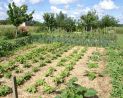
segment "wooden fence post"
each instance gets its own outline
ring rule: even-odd
[[[16,83],[16,77],[14,75],[12,78],[12,82],[13,88],[12,86],[13,92],[13,98],[18,98],[18,95]]]

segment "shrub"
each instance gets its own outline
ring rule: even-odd
[[[7,39],[11,39],[15,38],[15,30],[12,28],[7,28],[7,29],[4,33],[5,38]]]

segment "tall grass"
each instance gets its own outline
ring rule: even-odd
[[[115,29],[117,34],[123,34],[123,27],[116,27],[113,29]]]

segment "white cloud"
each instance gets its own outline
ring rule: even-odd
[[[67,10],[58,8],[55,6],[51,6],[51,12],[55,13],[59,13],[61,11],[66,14],[67,12]]]
[[[36,4],[44,0],[8,0],[8,2],[15,2],[16,5],[21,6],[23,4],[25,4],[29,2],[32,4]]]
[[[26,0],[8,0],[8,2],[15,2],[16,5],[21,6],[21,5],[26,3]]]
[[[8,17],[6,13],[7,12],[1,11],[0,14],[0,20],[3,20],[7,18]]]
[[[117,9],[119,7],[111,0],[102,0],[98,3],[100,4],[94,5],[95,7],[100,9],[107,10]]]
[[[68,6],[65,5],[63,9],[62,7],[62,9],[55,6],[51,6],[51,12],[55,13],[59,13],[61,11],[65,14],[66,14],[70,17],[72,17],[76,19],[80,18],[81,15],[86,13],[90,10],[92,10],[88,7],[84,7],[83,5],[77,5],[76,8],[71,8],[67,5]]]
[[[44,0],[30,0],[30,3],[35,4],[39,3]]]
[[[76,2],[78,0],[49,0],[50,3],[55,5],[62,4],[68,4]]]
[[[36,12],[33,14],[33,18],[34,20],[42,22],[43,20],[43,13],[45,12]]]

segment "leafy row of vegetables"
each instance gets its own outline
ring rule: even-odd
[[[65,68],[62,72],[55,77],[54,78],[53,80],[57,86],[59,84],[63,82],[64,82],[65,77],[68,77],[70,75],[70,71],[71,71],[78,60],[81,59],[82,55],[83,57],[85,52],[86,52],[87,48],[83,48],[85,49],[80,49],[79,51],[75,50],[69,57],[63,60],[64,59],[61,60],[62,64],[62,66],[66,67]],[[59,62],[57,66],[59,66],[59,63],[61,62]],[[67,61],[67,64],[64,63]],[[60,64],[60,66],[61,66],[61,65]]]
[[[88,32],[76,33],[70,32],[72,33],[54,33],[50,34],[48,33],[44,33],[32,35],[32,40],[44,43],[60,42],[65,44],[74,45],[79,45],[94,46],[105,46],[103,47],[109,46],[115,42],[116,42],[116,38],[117,40],[116,34],[113,33],[109,34],[111,33],[106,33],[100,32],[102,33],[96,32]]]
[[[112,80],[112,93],[111,94],[112,98],[123,98],[123,50],[117,47],[113,48],[112,46],[112,48],[108,48],[107,51],[107,71],[111,77],[112,78],[111,82]]]
[[[72,77],[74,78],[71,78],[67,84],[67,87],[61,91],[60,95],[59,95],[54,98],[97,98],[96,94],[98,93],[94,90],[95,89],[89,88],[89,89],[80,85],[76,83],[78,80],[76,77]]]
[[[97,75],[96,72],[92,71],[91,70],[91,69],[96,68],[100,67],[99,66],[98,62],[101,60],[101,55],[98,50],[97,50],[93,52],[87,64],[87,65],[90,70],[88,71],[86,71],[86,75],[89,79],[90,80],[94,80],[95,79]]]

